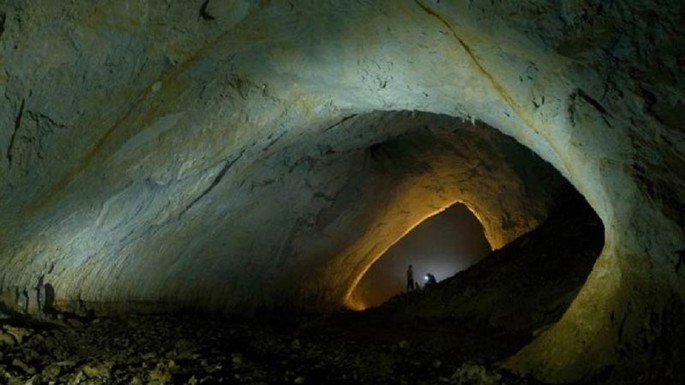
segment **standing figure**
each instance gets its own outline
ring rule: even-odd
[[[409,265],[406,273],[407,279],[407,284],[406,288],[407,292],[413,291],[415,287],[414,286],[414,281],[413,274],[412,265]]]

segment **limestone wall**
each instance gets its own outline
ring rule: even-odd
[[[685,189],[683,118],[683,4],[669,1],[561,2],[534,0],[519,2],[405,1],[209,1],[205,6],[183,1],[4,1],[0,1],[0,246],[0,287],[11,297],[49,282],[55,289],[55,305],[148,301],[174,304],[179,299],[203,298],[207,308],[249,307],[258,304],[284,305],[296,298],[308,304],[327,303],[330,298],[344,298],[346,284],[330,288],[328,282],[352,282],[385,245],[435,208],[461,197],[437,194],[396,224],[372,227],[424,197],[417,186],[460,180],[454,170],[440,166],[468,156],[452,145],[434,153],[432,141],[389,142],[404,131],[383,126],[384,114],[365,122],[370,111],[422,111],[481,121],[514,138],[550,163],[586,197],[604,222],[606,245],[587,283],[563,319],[510,361],[511,366],[554,381],[569,380],[615,361],[622,347],[637,341],[646,344],[660,334],[660,314],[670,301],[685,299],[682,262]],[[501,213],[522,204],[523,193],[507,184],[508,201],[496,203],[472,202],[494,245],[503,243],[544,215],[544,206],[515,215],[515,229],[505,234]],[[401,183],[392,169],[379,171],[370,160],[388,152],[401,162],[405,153],[413,155],[403,161],[417,167],[416,156],[426,157],[430,166],[424,174],[410,168]],[[305,269],[318,277],[293,286],[291,272]],[[472,178],[472,189],[502,187],[497,181]],[[323,238],[309,238],[296,229],[319,228]],[[500,171],[521,177],[527,172],[507,164]],[[328,163],[327,151],[346,152]],[[333,204],[356,208],[352,211],[327,209]],[[372,191],[396,191],[390,200]],[[441,142],[443,135],[429,129],[432,137]]]

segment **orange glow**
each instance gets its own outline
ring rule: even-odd
[[[422,223],[428,219],[443,212],[448,208],[455,204],[460,203],[464,204],[472,212],[474,211],[470,207],[460,200],[455,200],[442,205],[443,206],[419,219],[411,226],[397,237],[393,242],[376,254],[372,256],[358,275],[354,279],[346,293],[344,301],[344,306],[352,310],[364,310],[370,306],[359,299],[354,297],[353,293],[361,280],[366,274],[373,264],[391,248],[398,242]],[[480,219],[477,215],[476,217],[480,222]]]

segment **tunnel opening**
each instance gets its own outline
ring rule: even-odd
[[[524,234],[493,252],[476,264],[428,289],[395,297],[381,306],[354,313],[349,313],[330,323],[347,333],[380,345],[400,341],[422,352],[467,357],[473,364],[459,367],[451,378],[458,383],[474,381],[497,381],[526,384],[525,380],[510,377],[487,364],[499,361],[515,353],[557,322],[568,308],[587,279],[604,245],[604,228],[600,219],[584,198],[569,185],[555,202],[546,220],[538,227]],[[587,377],[579,383],[604,383],[611,370]],[[475,380],[474,373],[480,373]]]
[[[570,305],[588,277],[604,245],[604,227],[598,216],[578,192],[569,185],[559,197],[550,211],[548,218],[538,227],[526,233],[499,249],[493,251],[472,266],[426,290],[396,297],[379,307],[362,312],[402,322],[434,322],[445,327],[452,325],[455,329],[476,330],[485,325],[490,328],[489,333],[514,343],[510,348],[499,352],[504,355],[512,353],[558,321]]]
[[[403,322],[404,317],[439,320],[468,318],[470,324],[482,323],[505,329],[521,338],[515,346],[519,348],[558,320],[574,299],[588,276],[604,244],[604,230],[602,222],[583,196],[551,166],[525,147],[481,122],[464,122],[452,117],[420,112],[395,112],[382,114],[389,118],[384,125],[403,127],[399,132],[367,148],[369,162],[381,175],[405,178],[419,191],[405,202],[394,207],[400,214],[424,206],[424,214],[407,228],[418,229],[420,224],[440,217],[440,213],[457,201],[466,200],[474,209],[462,207],[471,213],[494,251],[482,261],[455,276],[446,277],[441,287],[452,286],[451,290],[433,288],[425,293],[416,292],[395,296],[391,295],[406,290],[405,271],[408,264],[414,265],[416,278],[420,279],[432,269],[420,266],[404,253],[400,253],[398,267],[390,268],[383,265],[385,256],[394,252],[393,247],[402,243],[402,238],[394,239],[388,249],[376,254],[378,248],[365,255],[366,261],[373,261],[362,272],[346,298],[346,305],[351,309],[362,310],[390,299],[389,303],[367,312],[393,314],[385,323]],[[520,297],[501,297],[493,302],[473,300],[481,297],[476,288],[486,288],[488,281],[499,295],[520,293]],[[369,301],[373,273],[378,275],[380,281],[390,280],[394,283],[381,289],[383,294]],[[497,267],[512,274],[510,279],[487,277],[489,268],[505,260],[517,267],[501,265]],[[504,304],[527,303],[530,311],[505,311]],[[563,240],[559,244],[532,242],[539,234]],[[486,305],[479,306],[460,304],[450,311],[451,303],[457,304],[460,297]],[[453,285],[476,271],[479,276],[460,287]],[[396,214],[385,214],[378,222],[391,222]],[[523,265],[541,276],[521,271],[512,272]],[[441,299],[421,300],[417,298],[435,298],[438,292],[442,293]],[[399,231],[393,234],[409,237],[412,233]],[[531,251],[529,243],[539,245],[541,249]],[[477,186],[473,191],[464,190],[464,185]],[[516,196],[515,202],[503,202],[509,196]],[[533,284],[542,282],[552,286],[542,288]],[[465,179],[454,178],[466,169]],[[532,287],[528,292],[516,291],[521,287]],[[473,313],[461,313],[470,306]],[[562,252],[556,253],[556,247],[563,247]],[[397,190],[390,190],[389,195],[397,194]],[[541,308],[547,309],[545,315],[540,313]],[[512,354],[516,349],[503,349]]]
[[[406,274],[407,266],[411,264],[416,278],[415,282],[417,291],[428,283],[427,274],[433,274],[437,281],[442,281],[467,268],[484,258],[492,249],[484,235],[482,226],[474,214],[463,203],[455,203],[421,222],[377,259],[357,285],[351,295],[351,301],[359,305],[359,310],[379,306],[397,295],[401,295],[407,291]]]

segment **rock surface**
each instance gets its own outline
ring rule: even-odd
[[[533,0],[510,2],[404,1],[386,0],[369,2],[307,1],[101,1],[0,0],[0,301],[18,311],[48,315],[56,308],[86,315],[92,312],[126,312],[195,306],[227,312],[293,306],[327,309],[342,304],[366,268],[387,247],[422,218],[461,198],[478,214],[495,248],[536,226],[545,216],[557,185],[553,180],[528,194],[529,181],[555,179],[545,171],[530,179],[540,161],[513,168],[511,154],[485,143],[482,154],[459,153],[456,145],[438,146],[450,131],[428,129],[429,140],[407,138],[411,120],[401,129],[383,123],[419,111],[481,122],[510,136],[552,165],[584,195],[605,225],[605,246],[586,282],[561,320],[511,359],[510,367],[545,379],[569,382],[614,363],[633,347],[653,344],[679,330],[671,320],[685,297],[683,254],[685,247],[685,133],[683,128],[685,87],[683,3],[678,1],[560,2]],[[474,178],[439,165],[458,162],[467,156]],[[466,190],[443,194],[443,180],[460,182]],[[505,162],[493,173],[480,159]],[[427,169],[411,156],[430,155]],[[421,184],[431,187],[428,197],[417,189]]]
[[[177,195],[169,189],[150,188],[150,179],[133,183],[96,205],[95,222],[45,228],[44,235],[51,240],[68,231],[72,248],[68,255],[61,252],[62,242],[29,242],[9,260],[23,270],[41,266],[38,260],[30,265],[20,265],[22,253],[46,252],[51,265],[28,288],[20,287],[22,276],[5,275],[6,294],[20,309],[34,313],[47,281],[53,286],[53,307],[86,315],[90,310],[103,314],[119,313],[127,309],[143,311],[189,306],[235,311],[296,305],[312,309],[339,308],[368,267],[394,242],[424,218],[460,200],[480,216],[488,241],[497,248],[538,225],[565,182],[550,166],[510,139],[487,127],[464,122],[444,116],[415,113],[373,113],[349,118],[332,129],[328,126],[314,133],[291,134],[297,138],[282,139],[248,163],[241,155],[234,161],[222,163],[199,196]],[[47,221],[65,220],[73,224],[78,212],[59,208]],[[86,242],[93,242],[93,231],[107,234],[100,245],[77,249]],[[150,214],[164,216],[154,223],[148,221]],[[169,215],[172,205],[182,209],[176,215]],[[312,278],[301,280],[302,271]]]
[[[535,380],[519,377],[495,364],[534,338],[537,329],[551,326],[569,305],[601,249],[602,233],[598,218],[579,198],[581,204],[565,202],[566,211],[555,211],[542,227],[518,239],[471,269],[429,289],[402,296],[373,311],[313,315],[271,314],[266,318],[252,320],[199,316],[132,316],[117,318],[78,319],[70,316],[50,324],[11,326],[12,330],[27,337],[19,344],[4,347],[0,362],[0,377],[11,383],[103,384],[112,383],[143,384],[459,384],[539,384]],[[559,242],[550,242],[544,231],[558,231],[569,226],[575,228]],[[532,298],[531,305],[518,309],[511,295]],[[559,246],[564,246],[564,254],[549,254]],[[547,260],[532,271],[541,259]],[[560,269],[569,274],[559,274]]]

